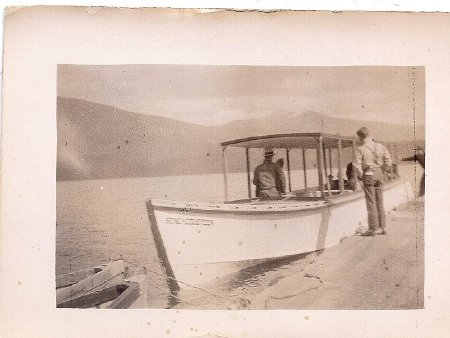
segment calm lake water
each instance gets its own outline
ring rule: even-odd
[[[149,307],[165,308],[169,305],[169,297],[165,294],[168,290],[165,278],[152,273],[153,271],[164,275],[164,270],[159,262],[150,227],[145,202],[148,198],[164,198],[176,200],[215,202],[223,201],[223,175],[219,174],[212,175],[157,177],[149,177],[101,180],[73,181],[61,181],[57,183],[56,275],[75,271],[107,262],[112,253],[120,252],[125,260],[140,267],[145,267],[149,272]],[[246,198],[247,193],[246,173],[229,174],[230,199]],[[412,163],[400,165],[400,174],[408,178],[417,192],[423,171],[421,167]],[[292,171],[291,176],[293,189],[303,189],[303,171]],[[317,185],[315,169],[307,172],[308,185]],[[332,173],[336,176],[337,170]]]

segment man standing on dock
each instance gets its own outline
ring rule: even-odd
[[[356,169],[358,177],[363,180],[368,216],[368,231],[362,234],[364,236],[373,236],[376,234],[386,234],[386,224],[383,197],[383,189],[384,175],[383,171],[390,172],[392,163],[391,157],[387,149],[384,145],[377,143],[371,138],[369,138],[369,130],[365,127],[361,127],[357,132],[358,137],[363,144],[357,148],[356,157],[353,164]]]
[[[425,153],[423,148],[419,147],[417,147],[415,151],[415,155],[411,156],[412,157],[403,158],[402,161],[411,161],[418,162],[424,170],[425,170]],[[425,192],[425,171],[424,172],[422,176],[420,184],[419,197],[424,196]]]
[[[285,177],[281,167],[277,164],[273,163],[273,159],[274,153],[272,148],[266,148],[264,151],[264,162],[256,167],[254,174],[253,183],[256,187],[257,197],[264,199],[276,199],[280,198],[283,194],[279,191],[280,187],[284,187],[280,190],[285,190]]]

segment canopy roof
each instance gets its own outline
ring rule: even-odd
[[[317,149],[320,135],[322,137],[323,143],[326,148],[338,148],[338,140],[341,140],[342,147],[352,147],[353,141],[357,141],[357,138],[321,133],[291,133],[289,134],[280,134],[257,136],[233,140],[221,143],[222,146],[228,146],[246,148],[264,148],[268,147],[286,149],[293,149],[297,148],[302,149]]]

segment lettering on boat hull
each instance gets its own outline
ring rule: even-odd
[[[182,224],[186,225],[203,226],[212,226],[214,223],[214,221],[209,219],[197,218],[192,218],[172,217],[166,217],[166,224]]]

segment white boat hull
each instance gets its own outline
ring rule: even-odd
[[[190,285],[197,285],[233,273],[262,261],[310,252],[334,246],[344,238],[353,235],[358,228],[367,224],[367,213],[363,191],[359,191],[331,197],[326,201],[302,201],[276,202],[261,205],[249,204],[211,204],[174,202],[161,200],[149,200],[148,205],[150,220],[158,251],[175,288]],[[384,194],[386,211],[391,209],[412,199],[413,195],[409,182],[397,180],[386,185]]]

